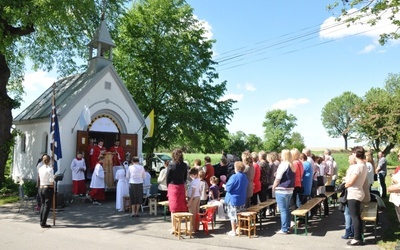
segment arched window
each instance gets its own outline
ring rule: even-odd
[[[42,138],[41,154],[47,153],[45,154],[47,154],[48,144],[49,146],[48,136],[47,132],[44,132]]]
[[[21,144],[20,143],[21,148],[20,149],[22,153],[25,153],[26,151],[26,136],[25,134],[21,134],[20,142]]]

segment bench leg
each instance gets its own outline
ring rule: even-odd
[[[295,234],[297,235],[297,228],[298,226],[297,221],[297,217],[295,214],[294,216],[295,228],[294,226],[295,230]]]
[[[306,214],[304,218],[305,218],[305,234],[307,237],[308,233],[308,214]]]
[[[164,209],[164,221],[166,221],[167,205],[166,207],[165,205],[163,211]]]

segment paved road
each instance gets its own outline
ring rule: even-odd
[[[128,213],[116,212],[114,202],[106,202],[99,206],[77,201],[56,213],[56,226],[49,229],[41,229],[38,216],[31,208],[25,208],[19,212],[16,204],[0,206],[0,249],[90,249],[129,249],[160,248],[164,250],[173,249],[188,249],[192,250],[209,249],[293,249],[297,250],[305,249],[309,250],[344,249],[358,248],[345,245],[347,241],[340,238],[344,231],[343,226],[343,215],[335,208],[328,217],[312,221],[308,236],[302,235],[278,235],[274,233],[279,227],[279,217],[269,217],[264,223],[263,231],[257,230],[258,237],[249,239],[248,237],[231,237],[223,234],[230,229],[229,222],[217,222],[216,228],[207,236],[201,230],[191,239],[186,238],[179,240],[169,233],[170,223],[163,220],[160,207],[158,216],[150,216],[147,209],[139,218],[131,218]],[[361,249],[380,249],[374,244],[373,229],[369,227],[366,235],[368,244]],[[52,224],[52,217],[47,223]]]

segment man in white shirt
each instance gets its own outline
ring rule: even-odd
[[[40,226],[43,228],[50,228],[51,226],[46,223],[50,209],[52,204],[54,189],[54,171],[50,164],[50,158],[48,155],[44,155],[42,158],[43,165],[39,168],[38,173],[40,182],[39,193],[41,198],[40,221]]]

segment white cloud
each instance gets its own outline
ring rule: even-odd
[[[229,99],[231,99],[237,101],[241,101],[243,98],[243,94],[228,94],[224,96],[219,99],[221,101],[225,101]]]
[[[376,45],[372,45],[372,44],[367,46],[359,53],[364,54],[366,54],[372,51],[376,48]]]
[[[205,39],[211,40],[213,38],[212,27],[207,21],[203,20],[200,21],[203,27],[206,31],[204,35],[207,38]]]
[[[204,32],[203,36],[206,40],[210,40],[213,39],[212,27],[210,23],[209,22],[205,20],[201,20],[195,15],[192,16],[199,21],[199,26],[205,30],[205,34]],[[212,52],[212,56],[213,58],[218,55],[218,53],[213,45]]]
[[[25,92],[29,95],[30,92],[34,92],[40,90],[38,91],[44,92],[44,90],[50,87],[57,79],[50,76],[47,72],[41,71],[36,71],[38,72],[33,72],[25,75],[23,85]]]
[[[374,40],[378,40],[380,34],[394,32],[398,27],[392,24],[389,18],[393,13],[389,10],[380,15],[381,19],[372,27],[368,22],[376,16],[369,14],[367,14],[355,23],[350,25],[348,28],[348,24],[341,21],[336,21],[336,17],[330,17],[325,20],[322,24],[320,28],[320,38],[325,39],[336,39],[354,35],[365,36],[373,38]],[[350,17],[361,14],[358,10],[353,8],[348,11]],[[347,17],[341,16],[342,20],[346,20]],[[400,15],[396,14],[398,20]]]
[[[244,89],[244,90],[252,92],[256,90],[256,89],[253,83],[247,82],[244,84],[237,84],[237,88],[240,89]]]
[[[200,27],[202,27],[205,31],[204,37],[208,40],[211,40],[213,38],[212,27],[206,20],[201,20],[195,15],[192,16],[199,21]]]
[[[278,101],[278,102],[273,104],[272,107],[273,111],[275,109],[280,109],[284,110],[291,109],[296,109],[298,105],[301,105],[306,104],[311,102],[308,99],[304,98],[295,99],[293,98],[287,98],[289,99]]]
[[[256,89],[253,83],[247,82],[244,87],[246,91],[255,91]]]

